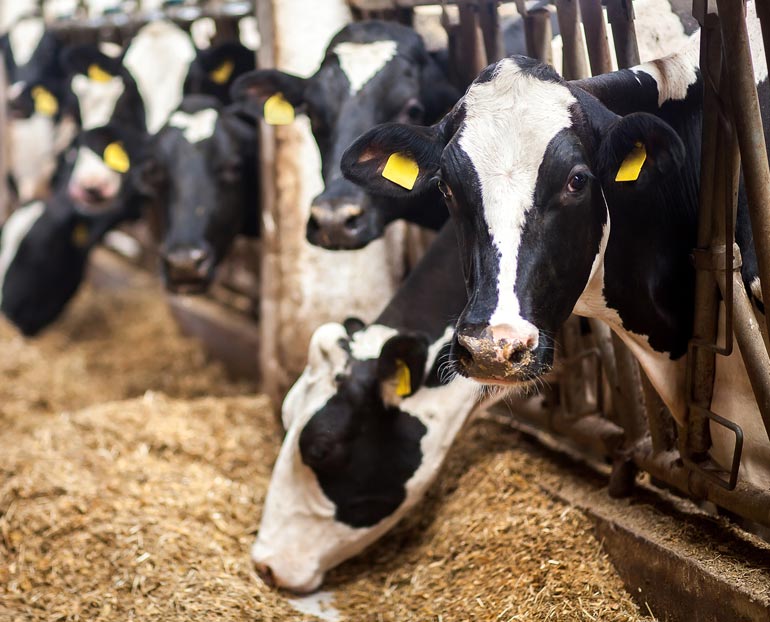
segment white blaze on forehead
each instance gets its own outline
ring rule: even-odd
[[[42,201],[35,201],[16,210],[5,223],[0,234],[0,304],[2,300],[2,291],[6,274],[22,242],[33,226],[42,215],[44,210],[44,205]]]
[[[98,48],[101,53],[111,58],[118,58],[122,53],[122,47],[114,42],[109,42],[105,41],[98,44]]]
[[[172,23],[160,20],[145,25],[131,42],[124,58],[124,64],[135,80],[144,104],[148,131],[153,134],[158,131],[181,102],[183,95],[183,84],[195,55],[195,49],[191,39],[185,32]]]
[[[514,291],[520,242],[528,211],[532,208],[539,167],[542,163],[548,145],[557,133],[571,125],[570,106],[576,101],[566,86],[537,79],[522,71],[513,59],[505,59],[499,63],[491,81],[472,84],[465,98],[466,113],[458,143],[461,149],[468,155],[480,182],[483,214],[494,245],[499,254],[498,305],[490,320],[491,325],[503,323],[514,324],[520,322],[520,305]]]
[[[658,92],[658,105],[662,106],[666,101],[677,101],[686,99],[688,87],[697,81],[697,70],[699,62],[699,31],[693,35],[685,48],[679,53],[668,56],[664,58],[639,65],[631,69],[636,73],[645,73],[654,79],[657,84]]]
[[[333,50],[339,59],[340,67],[350,83],[350,94],[354,95],[382,69],[397,53],[397,43],[392,40],[386,40],[369,43],[361,43],[345,42],[337,44]]]
[[[240,20],[238,24],[239,32],[239,37],[240,43],[249,49],[255,51],[259,48],[261,41],[258,29],[258,25],[256,17],[252,16],[246,16]]]
[[[116,76],[104,82],[93,80],[82,74],[76,74],[71,81],[71,88],[77,98],[81,117],[81,128],[87,130],[103,126],[109,123],[119,99],[125,91],[125,85],[122,77]]]
[[[8,33],[10,45],[16,66],[22,66],[29,62],[38,46],[44,34],[45,28],[44,21],[40,18],[27,18],[21,20],[14,25]]]
[[[213,135],[219,114],[217,110],[213,108],[207,108],[191,114],[180,111],[173,112],[168,125],[182,130],[186,140],[190,143],[194,144],[209,138]]]

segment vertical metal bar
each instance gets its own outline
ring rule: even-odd
[[[461,70],[468,83],[474,79],[487,64],[483,38],[479,24],[478,13],[478,8],[475,3],[470,0],[465,0],[458,4],[460,22],[460,43],[462,54],[463,66]]]
[[[580,28],[578,0],[556,0],[557,16],[563,45],[562,54],[562,72],[564,79],[573,80],[586,78],[590,75],[588,67],[584,39]]]
[[[539,9],[529,10],[524,18],[524,24],[528,55],[542,61],[553,65],[552,41],[553,37],[552,32],[550,11],[546,8],[537,8]]]
[[[694,458],[707,452],[710,444],[708,419],[698,409],[710,409],[715,371],[715,351],[710,344],[715,344],[717,336],[719,307],[718,288],[713,276],[713,264],[709,261],[696,262],[693,333],[688,354],[688,370],[686,386],[688,410],[681,451]],[[721,213],[714,203],[725,196],[723,192],[717,193],[717,186],[723,186],[726,177],[717,166],[719,144],[718,139],[723,136],[719,125],[717,93],[714,89],[719,87],[722,64],[721,43],[718,20],[715,15],[709,14],[701,29],[701,56],[700,65],[702,69],[704,89],[699,205],[696,240],[696,257],[708,258],[714,243],[714,213]],[[700,408],[696,409],[689,408],[691,404]]]
[[[760,21],[767,66],[770,67],[770,4],[765,0],[759,0],[755,5],[758,17]]]
[[[770,169],[768,165],[766,146],[754,77],[743,3],[732,0],[718,0],[718,4],[726,64],[733,69],[729,74],[734,111],[740,111],[734,118],[743,164],[743,171],[760,276],[763,299],[770,301]],[[764,318],[770,327],[770,313]]]
[[[604,18],[601,4],[601,0],[580,0],[580,8],[585,34],[588,53],[592,74],[596,75],[612,71],[612,64],[610,55]]]
[[[482,0],[479,5],[479,16],[480,24],[483,35],[486,54],[486,59],[488,64],[498,61],[504,56],[504,49],[497,7],[497,1]]]
[[[607,17],[612,30],[618,68],[628,68],[636,65],[640,62],[638,46],[634,23],[634,13],[631,0],[606,0]]]
[[[6,86],[7,82],[4,59],[2,53],[0,53],[0,131],[2,138],[0,138],[0,226],[11,214],[10,195],[8,184],[8,142],[7,138],[9,134],[7,114],[7,95]]]

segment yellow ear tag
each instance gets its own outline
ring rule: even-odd
[[[230,78],[234,69],[234,62],[231,60],[226,60],[208,74],[211,80],[217,84],[225,84]]]
[[[35,112],[48,117],[55,116],[58,111],[58,100],[52,93],[42,86],[36,86],[30,91],[34,102]]]
[[[381,175],[386,179],[408,190],[412,190],[419,173],[419,168],[416,162],[407,156],[399,153],[394,153],[390,155]]]
[[[286,125],[292,123],[295,117],[294,107],[284,98],[283,94],[279,92],[274,94],[265,101],[263,111],[265,122],[271,125]]]
[[[405,397],[410,395],[412,391],[411,388],[411,376],[409,368],[404,361],[396,358],[396,379],[397,383],[396,390],[396,395],[400,397]]]
[[[89,231],[87,225],[83,223],[78,223],[73,230],[72,237],[72,242],[75,246],[79,248],[83,248],[87,245],[89,238]]]
[[[617,173],[615,180],[617,182],[637,181],[646,158],[646,150],[643,143],[637,142],[632,150],[626,157],[622,163]]]
[[[103,159],[106,165],[118,173],[126,173],[130,168],[130,161],[128,155],[122,145],[118,142],[111,142],[105,149],[103,153]]]
[[[88,66],[87,74],[90,80],[101,82],[108,82],[114,77],[96,64],[92,64]]]

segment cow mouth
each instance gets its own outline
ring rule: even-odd
[[[540,357],[537,349],[523,351],[513,361],[500,355],[481,360],[474,358],[469,351],[460,344],[455,336],[451,350],[450,358],[454,363],[453,367],[462,376],[482,384],[512,387],[530,384],[550,370],[551,366]]]

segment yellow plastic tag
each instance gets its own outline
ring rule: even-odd
[[[118,142],[111,142],[105,149],[103,153],[103,159],[106,165],[118,173],[126,173],[130,168],[130,160],[123,146]]]
[[[396,379],[397,383],[396,388],[396,395],[400,397],[405,397],[410,395],[412,391],[411,388],[411,376],[409,368],[404,361],[396,358]]]
[[[211,80],[217,84],[225,84],[230,78],[234,69],[234,62],[231,60],[225,60],[215,69],[209,73]]]
[[[35,86],[31,91],[31,95],[33,99],[35,110],[35,112],[45,116],[51,117],[56,115],[59,107],[57,98],[52,93],[42,86]]]
[[[271,125],[286,125],[292,123],[295,117],[295,112],[293,106],[284,98],[281,92],[274,94],[265,101],[263,111],[265,122]]]
[[[84,248],[88,244],[89,236],[89,231],[88,226],[84,223],[78,223],[73,230],[72,237],[72,242],[76,247],[80,248]]]
[[[95,63],[90,65],[89,65],[87,74],[90,79],[99,82],[108,82],[114,77]]]
[[[617,173],[615,180],[617,182],[637,181],[646,158],[646,150],[643,143],[637,142],[632,150],[626,157],[622,163]]]
[[[408,190],[412,190],[419,173],[419,168],[416,162],[404,154],[394,153],[390,155],[381,175],[386,179]]]

